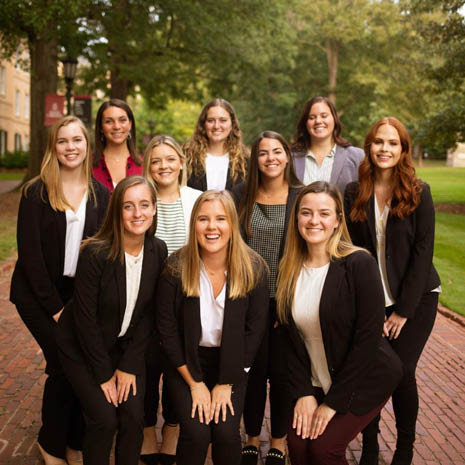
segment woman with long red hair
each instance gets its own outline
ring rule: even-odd
[[[415,376],[416,365],[433,327],[436,314],[440,281],[432,262],[433,256],[435,217],[434,208],[429,186],[417,178],[411,154],[412,147],[409,135],[403,124],[395,118],[387,117],[376,122],[367,134],[364,147],[365,157],[360,166],[359,182],[348,184],[345,193],[345,209],[349,231],[354,244],[368,249],[377,260],[382,279],[385,297],[386,315],[383,332],[404,365],[404,377],[392,396],[397,432],[397,445],[391,465],[409,465],[412,461],[418,405],[418,394]],[[377,440],[379,416],[363,431],[363,451],[360,463],[364,465],[377,464],[379,448]]]

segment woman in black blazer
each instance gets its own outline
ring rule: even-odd
[[[81,239],[92,235],[96,232],[105,213],[108,202],[108,190],[91,177],[90,141],[85,127],[78,118],[68,116],[57,121],[50,129],[47,148],[42,162],[40,175],[24,186],[19,207],[17,228],[18,258],[11,282],[10,299],[16,306],[20,316],[40,346],[47,362],[46,371],[48,377],[45,383],[42,410],[42,425],[39,432],[38,445],[46,464],[65,464],[65,456],[70,462],[80,456],[74,451],[82,448],[82,432],[78,402],[61,370],[55,339],[55,328],[64,306],[73,293],[74,277]]]
[[[167,266],[160,280],[157,293],[157,323],[162,345],[170,363],[164,377],[180,423],[180,433],[176,458],[177,465],[204,465],[208,446],[212,441],[212,458],[216,465],[238,465],[240,461],[241,441],[239,428],[243,407],[247,375],[264,334],[267,319],[268,297],[266,266],[260,256],[247,247],[240,235],[237,217],[233,201],[227,192],[207,191],[196,200],[191,217],[188,244],[170,256]]]
[[[143,437],[144,415],[145,365],[144,354],[149,337],[153,334],[156,281],[162,269],[167,253],[166,245],[154,236],[156,225],[156,195],[153,187],[144,177],[135,176],[123,179],[114,190],[104,222],[98,233],[83,244],[76,275],[76,284],[73,298],[67,305],[59,324],[57,337],[63,369],[81,402],[86,425],[83,448],[84,464],[89,465],[108,465],[114,435],[117,430],[115,463],[121,465],[137,465]]]
[[[266,459],[267,464],[284,463],[285,441],[290,415],[290,405],[286,398],[286,393],[279,381],[279,373],[272,369],[280,366],[278,361],[282,353],[279,338],[279,330],[276,326],[276,303],[275,299],[276,281],[279,263],[283,253],[287,228],[293,205],[302,185],[295,175],[289,146],[281,135],[272,131],[266,131],[259,134],[252,146],[247,181],[235,186],[232,191],[237,205],[242,234],[248,245],[266,261],[270,271],[269,276],[270,302],[268,331],[262,343],[248,378],[247,391],[244,409],[244,422],[248,440],[242,452],[242,465],[255,465],[258,460],[259,439],[264,415],[267,387],[267,379],[270,375],[271,390],[270,394],[271,414],[271,447]]]
[[[382,335],[384,316],[384,303],[382,286],[375,260],[367,252],[352,245],[346,228],[341,195],[335,186],[319,181],[304,187],[297,199],[291,216],[284,255],[280,265],[277,294],[278,315],[284,330],[283,345],[288,348],[285,361],[291,393],[295,403],[292,426],[288,433],[288,446],[292,464],[334,465],[347,463],[345,455],[347,445],[380,411],[400,379],[402,370],[400,361]]]
[[[247,150],[242,141],[242,135],[237,117],[233,107],[227,100],[216,98],[205,105],[200,114],[193,134],[190,140],[186,142],[183,148],[187,163],[187,185],[192,188],[204,191],[213,189],[218,190],[230,190],[235,184],[239,183],[245,179],[247,168]]]
[[[355,244],[366,248],[377,259],[383,282],[387,318],[384,327],[384,334],[404,364],[404,378],[393,394],[393,405],[398,436],[392,465],[410,464],[412,460],[418,404],[418,395],[415,374],[416,365],[434,324],[437,308],[440,279],[432,263],[434,242],[434,208],[429,187],[416,177],[411,154],[411,143],[408,133],[402,123],[393,117],[379,120],[370,130],[365,140],[365,158],[361,165],[359,183],[348,184],[345,195],[345,208],[350,235]],[[364,431],[362,461],[364,465],[378,463],[378,419]]]

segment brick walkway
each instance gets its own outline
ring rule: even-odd
[[[434,330],[420,361],[418,375],[420,395],[420,412],[414,465],[426,464],[457,465],[465,464],[465,328],[439,314]],[[14,262],[2,262],[0,268],[0,465],[34,465],[42,463],[35,442],[40,422],[40,408],[44,377],[44,363],[40,350],[20,320],[15,309],[8,301],[9,283]],[[380,465],[389,464],[395,442],[395,431],[392,407],[389,403],[382,415],[382,436]],[[348,455],[351,464],[357,464],[360,456],[360,442],[358,438],[352,442]],[[267,420],[262,432],[262,452],[266,453],[269,424]]]

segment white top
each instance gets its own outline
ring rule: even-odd
[[[200,267],[200,306],[201,328],[201,336],[199,345],[203,347],[221,347],[222,334],[224,315],[224,310],[226,290],[226,282],[221,291],[215,299],[212,286],[202,261]]]
[[[323,160],[321,166],[319,165],[315,156],[310,149],[308,152],[305,159],[304,185],[307,185],[313,182],[318,181],[323,181],[330,182],[331,175],[334,162],[334,158],[336,151],[336,144],[334,144],[330,152]]]
[[[75,212],[71,209],[66,209],[65,213],[66,217],[66,231],[65,246],[64,269],[63,274],[64,276],[73,277],[75,276],[81,243],[83,235],[85,223],[87,197],[87,193],[85,193],[78,208],[77,212]]]
[[[331,386],[331,378],[329,373],[320,323],[319,310],[321,296],[326,277],[329,267],[329,263],[319,268],[312,268],[303,266],[296,285],[292,315],[297,327],[302,335],[311,363],[311,377],[313,386],[322,388],[326,395]]]
[[[207,188],[208,190],[212,190],[212,189],[221,191],[225,189],[227,180],[227,176],[229,165],[229,153],[219,156],[210,154],[207,151],[205,161]]]
[[[386,204],[382,213],[380,213],[375,193],[375,226],[376,230],[377,252],[378,264],[381,276],[385,299],[385,306],[387,307],[395,304],[395,300],[392,295],[388,280],[386,264],[386,256],[385,252],[386,244],[386,228],[389,212],[389,208]]]
[[[141,273],[142,269],[144,246],[136,257],[125,252],[126,280],[126,306],[120,333],[119,333],[118,337],[124,336],[130,324],[137,299],[140,285]]]
[[[168,255],[182,247],[186,242],[186,230],[184,222],[184,215],[181,197],[173,202],[164,202],[157,198],[157,227],[155,236],[161,239],[166,243],[168,250]]]

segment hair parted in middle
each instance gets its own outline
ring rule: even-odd
[[[311,137],[307,128],[307,122],[309,114],[313,105],[322,102],[328,106],[334,119],[334,128],[332,136],[336,144],[343,147],[347,147],[351,144],[341,135],[342,129],[342,124],[337,112],[336,108],[332,101],[329,98],[321,96],[315,96],[306,102],[305,106],[297,125],[294,144],[292,145],[292,149],[301,151],[310,149],[311,145]]]
[[[215,98],[206,104],[203,108],[198,118],[194,132],[190,140],[185,143],[183,147],[187,162],[188,178],[192,175],[199,175],[205,171],[205,159],[209,142],[205,128],[208,110],[214,107],[220,107],[224,109],[228,112],[232,124],[231,131],[227,138],[225,147],[229,154],[230,175],[234,183],[240,177],[245,179],[246,173],[246,158],[248,154],[247,150],[242,141],[242,134],[239,123],[233,107],[227,100],[220,98]]]
[[[124,242],[123,207],[124,197],[127,190],[135,186],[144,185],[149,189],[153,206],[156,206],[156,192],[152,183],[142,176],[129,176],[118,183],[111,196],[108,208],[103,222],[98,232],[93,236],[83,241],[81,249],[90,244],[97,244],[99,248],[108,249],[108,260],[115,261],[119,258],[122,264],[124,261],[125,255]],[[155,235],[157,224],[157,213],[155,213],[152,224],[145,235],[151,236]]]
[[[240,233],[238,218],[234,202],[230,194],[226,191],[209,190],[201,194],[194,204],[190,220],[188,241],[186,245],[172,254],[175,258],[169,271],[176,275],[180,275],[183,291],[187,297],[198,297],[200,288],[200,253],[196,230],[196,224],[200,209],[203,203],[217,200],[223,205],[230,228],[230,236],[227,261],[228,298],[234,299],[242,297],[255,288],[265,275],[267,267],[262,258],[245,243]]]
[[[143,169],[143,176],[151,182],[152,182],[156,189],[156,183],[150,172],[152,150],[156,147],[162,145],[166,145],[174,149],[181,161],[182,165],[178,178],[179,187],[185,186],[187,181],[185,157],[181,147],[172,136],[164,134],[156,134],[150,141],[146,147],[144,152]]]
[[[276,296],[278,317],[281,322],[287,323],[292,307],[297,281],[304,263],[308,256],[307,242],[302,237],[298,229],[298,216],[302,200],[306,195],[324,193],[331,197],[335,205],[335,212],[339,221],[337,227],[327,242],[326,248],[331,260],[347,256],[358,250],[365,250],[353,245],[346,225],[342,197],[337,187],[324,181],[316,181],[303,188],[297,198],[291,213],[284,252],[279,267]]]

